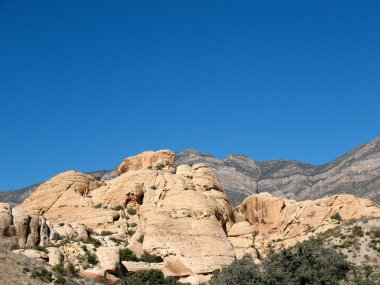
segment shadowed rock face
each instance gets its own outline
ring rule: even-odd
[[[267,192],[279,197],[298,200],[315,199],[337,194],[352,194],[358,197],[370,199],[380,204],[380,137],[368,144],[360,146],[339,158],[327,164],[320,166],[311,165],[297,161],[276,160],[261,162],[257,162],[247,156],[231,155],[223,159],[219,159],[192,149],[185,150],[177,154],[175,165],[200,163],[204,163],[214,170],[219,178],[227,195],[233,204],[237,205],[246,197],[252,194],[263,192]]]

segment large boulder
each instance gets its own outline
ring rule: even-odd
[[[158,151],[147,151],[139,154],[135,156],[126,158],[119,166],[117,171],[119,175],[120,175],[131,170],[135,170],[154,169],[160,169],[167,168],[173,166],[175,158],[175,153],[169,150],[162,150]]]

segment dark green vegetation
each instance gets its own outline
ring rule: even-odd
[[[130,215],[135,215],[137,213],[136,209],[132,208],[127,208],[127,213]]]
[[[332,215],[331,218],[332,219],[339,221],[342,221],[342,219],[339,213],[336,213]]]
[[[112,210],[119,211],[124,210],[124,206],[120,205],[113,207]]]
[[[262,265],[257,265],[252,262],[249,255],[216,272],[210,283],[212,285],[275,285],[285,284],[294,285],[306,284],[315,285],[339,285],[342,280],[346,280],[350,284],[364,284],[369,285],[373,283],[358,275],[349,276],[350,271],[355,273],[355,268],[345,259],[343,255],[330,248],[323,247],[320,240],[315,239],[295,245],[293,248],[285,249],[276,253],[272,252],[267,259],[263,261]]]
[[[96,254],[94,254],[89,251],[88,250],[86,246],[82,246],[82,248],[85,253],[85,262],[86,260],[87,264],[92,265],[96,265],[98,262]]]
[[[134,253],[129,249],[128,248],[124,248],[119,250],[119,255],[120,261],[138,261],[138,259]]]
[[[100,235],[103,236],[108,236],[113,234],[113,232],[112,231],[108,231],[104,230],[102,231],[101,231]]]
[[[152,285],[177,285],[181,284],[176,279],[171,277],[167,278],[165,278],[162,272],[158,270],[146,270],[148,271],[143,271],[137,272],[132,274],[127,277],[121,279],[119,282],[120,285],[143,285],[147,284]]]
[[[52,273],[48,271],[44,268],[40,268],[39,270],[38,268],[33,271],[31,276],[34,278],[46,283],[50,283],[53,279],[52,277]]]
[[[101,242],[95,238],[94,238],[90,236],[85,242],[85,243],[92,244],[97,248],[97,247],[101,246]]]
[[[139,259],[129,248],[119,249],[119,255],[120,261],[139,261],[151,263],[158,263],[163,262],[163,259],[159,256],[147,253],[148,252],[144,252],[144,253]]]

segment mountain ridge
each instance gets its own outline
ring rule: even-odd
[[[189,148],[176,153],[174,165],[204,163],[214,170],[221,181],[227,195],[235,206],[251,194],[263,192],[268,192],[276,196],[297,200],[314,199],[336,194],[347,193],[353,194],[359,197],[371,199],[380,204],[380,136],[366,144],[362,144],[332,161],[322,165],[316,165],[296,160],[290,160],[278,159],[266,161],[257,161],[249,156],[238,154],[230,154],[221,159],[215,157],[207,153],[203,153],[195,149]],[[14,205],[19,204],[33,192],[40,183],[17,190],[0,191],[0,201],[8,202]],[[114,169],[89,172],[86,174],[106,180],[117,177],[117,171]]]

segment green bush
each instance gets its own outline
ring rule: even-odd
[[[128,230],[127,232],[128,236],[134,236],[132,235],[136,232],[133,230]]]
[[[89,236],[85,242],[91,244],[93,244],[96,248],[101,246],[101,242],[98,240],[90,236],[90,238]]]
[[[127,213],[130,215],[135,215],[137,213],[136,209],[132,208],[127,208]]]
[[[99,204],[94,205],[94,208],[98,208],[96,209],[101,208],[102,208],[102,203],[97,203]]]
[[[263,261],[261,268],[253,263],[249,257],[245,257],[241,260],[233,262],[232,264],[215,273],[210,283],[212,285],[223,285],[232,284],[245,285],[260,284],[264,285],[297,284],[321,284],[338,285],[341,280],[345,279],[351,267],[341,254],[332,249],[324,248],[318,240],[310,240],[292,247],[294,248],[285,249],[277,253],[270,253],[268,259]]]
[[[145,253],[141,256],[140,261],[152,263],[158,263],[163,262],[163,259],[159,256],[147,253],[148,252],[143,252]]]
[[[52,237],[52,240],[56,241],[61,240],[64,238],[58,233],[54,233]]]
[[[102,231],[101,231],[100,235],[103,236],[108,236],[113,234],[113,232],[104,230]]]
[[[158,188],[154,185],[153,184],[150,188],[153,190],[156,190]]]
[[[120,205],[116,206],[110,209],[117,211],[124,210],[124,206]]]
[[[339,213],[334,213],[336,214],[333,214],[330,218],[338,221],[342,221],[342,219]]]
[[[78,276],[78,274],[77,270],[76,270],[74,265],[70,262],[69,262],[67,266],[67,269],[68,273],[72,276]]]
[[[138,225],[135,223],[129,223],[128,226],[131,227],[135,227]]]
[[[54,280],[54,285],[62,285],[66,284],[66,279],[64,277],[60,276],[59,275],[55,281]]]
[[[181,284],[174,278],[165,278],[162,272],[158,270],[149,270],[145,271],[140,271],[132,274],[127,277],[120,280],[119,283],[121,285],[141,285],[145,284],[154,285],[174,285]]]
[[[86,251],[85,254],[85,258],[88,264],[95,265],[98,263],[97,256],[94,254],[88,251]]]
[[[63,265],[62,264],[58,264],[54,266],[53,266],[52,270],[57,273],[61,274],[65,274],[65,270]]]
[[[43,282],[49,283],[52,282],[53,278],[52,277],[52,273],[48,271],[44,268],[39,268],[41,269],[35,269],[32,273],[31,277],[39,280]]]
[[[362,227],[358,226],[354,226],[352,229],[352,234],[355,236],[359,237],[363,237],[364,235],[364,233]]]
[[[138,261],[138,259],[134,253],[129,249],[128,248],[124,248],[119,250],[119,257],[120,261]]]

